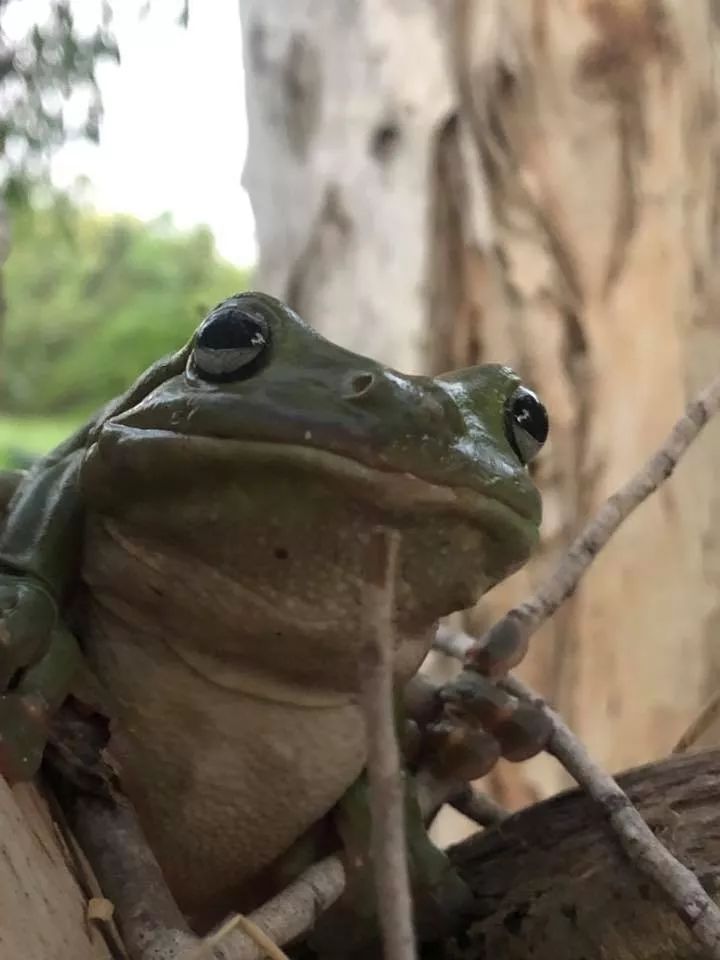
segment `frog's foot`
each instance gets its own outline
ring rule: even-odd
[[[3,574],[0,578],[0,690],[4,691],[0,696],[0,773],[11,782],[30,779],[39,768],[51,718],[66,696],[72,677],[80,663],[80,653],[75,638],[58,622],[55,604],[49,593],[32,579]]]
[[[465,670],[455,679],[439,689],[438,696],[444,706],[444,715],[440,720],[429,725],[426,732],[427,744],[425,752],[428,756],[427,765],[439,775],[456,777],[460,779],[476,779],[488,773],[500,756],[510,761],[519,762],[533,757],[544,749],[552,732],[551,722],[544,713],[533,704],[519,700],[502,690],[490,679],[472,670]]]

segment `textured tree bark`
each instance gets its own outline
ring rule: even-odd
[[[403,368],[439,370],[492,359],[510,363],[536,387],[550,409],[553,433],[535,471],[545,499],[544,547],[534,565],[491,594],[465,621],[479,630],[528,591],[597,506],[653,451],[682,410],[685,400],[717,367],[720,349],[717,309],[718,183],[718,4],[710,0],[441,0],[422,4],[399,0],[362,0],[352,3],[243,0],[250,142],[245,179],[256,214],[261,255],[258,284],[288,299],[323,332]],[[670,482],[624,526],[571,601],[537,637],[521,674],[554,702],[599,759],[614,770],[665,754],[719,681],[720,496],[713,476],[720,445],[720,425],[712,424]],[[567,781],[552,760],[544,758],[516,767],[502,765],[489,781],[499,799],[515,807],[556,790]]]
[[[0,777],[0,960],[111,960],[103,938],[87,918],[88,898],[76,880],[77,866],[62,840],[42,798],[33,785],[21,785],[11,790]]]
[[[462,844],[450,851],[455,863],[476,894],[474,915],[460,942],[447,944],[444,956],[456,960],[529,960],[702,960],[703,954],[689,931],[656,888],[626,860],[598,809],[584,793],[574,790],[521,812],[495,828]],[[631,771],[619,779],[658,837],[699,876],[705,888],[718,900],[720,890],[720,750],[681,756]]]
[[[667,0],[537,0],[529,3],[462,1],[451,3],[451,56],[462,104],[454,139],[438,140],[436,206],[457,211],[448,229],[435,231],[436,263],[461,244],[463,271],[454,281],[452,301],[439,289],[430,317],[437,366],[452,366],[492,357],[506,359],[536,385],[551,411],[552,437],[537,470],[545,501],[544,552],[533,567],[493,594],[474,616],[481,626],[521,597],[591,513],[660,443],[692,392],[717,370],[720,342],[717,314],[718,162],[717,3]],[[714,474],[720,440],[720,425],[712,424],[670,482],[628,521],[558,617],[536,639],[521,674],[550,697],[599,759],[613,770],[665,754],[718,682],[718,497]],[[561,785],[563,776],[545,760],[522,768],[500,769],[494,778],[500,794],[517,804]],[[494,240],[489,246],[467,229],[473,210],[485,210],[489,202]],[[450,162],[461,169],[451,179],[442,173]]]
[[[352,348],[370,352],[410,371],[423,365],[428,203],[427,175],[433,134],[454,109],[451,81],[445,62],[443,40],[433,4],[401,0],[310,0],[290,4],[281,0],[241,0],[246,74],[246,92],[250,138],[244,180],[254,208],[260,254],[256,285],[286,300],[326,334]]]

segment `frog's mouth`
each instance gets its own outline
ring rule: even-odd
[[[151,430],[107,422],[88,456],[90,483],[94,492],[99,493],[102,482],[92,483],[93,464],[107,477],[103,467],[108,468],[116,486],[118,476],[127,476],[131,482],[133,473],[145,488],[147,476],[167,475],[167,484],[172,486],[177,477],[198,474],[198,463],[207,465],[209,472],[231,482],[236,481],[243,464],[272,468],[301,470],[312,476],[328,478],[338,483],[348,493],[397,514],[449,513],[464,517],[484,527],[494,540],[516,542],[519,553],[528,554],[537,543],[541,511],[539,495],[520,497],[507,490],[506,482],[486,480],[476,486],[448,484],[446,475],[441,481],[388,467],[371,466],[347,455],[308,445],[259,440],[241,440],[194,435],[188,436],[165,430]]]

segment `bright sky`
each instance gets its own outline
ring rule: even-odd
[[[53,179],[60,185],[70,185],[78,176],[87,176],[91,184],[89,197],[104,212],[129,212],[147,220],[169,211],[179,227],[205,223],[213,230],[220,253],[243,266],[255,261],[254,225],[248,199],[240,184],[247,140],[238,0],[196,0],[190,4],[190,20],[187,30],[176,24],[180,3],[175,0],[153,0],[147,17],[140,18],[138,0],[114,2],[114,30],[121,50],[121,66],[105,66],[98,74],[105,108],[100,146],[79,143],[64,146],[53,161]],[[48,0],[23,0],[9,8],[22,7],[23,18],[42,21]],[[77,20],[95,15],[98,7],[96,0],[73,0]]]

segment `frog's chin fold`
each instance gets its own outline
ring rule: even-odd
[[[501,540],[515,539],[524,560],[537,541],[542,510],[538,495],[522,497],[507,496],[508,484],[478,482],[471,485],[466,474],[452,484],[446,475],[436,478],[393,469],[389,462],[379,466],[370,466],[350,457],[308,445],[194,436],[189,438],[170,431],[146,429],[111,423],[106,425],[89,453],[85,468],[86,478],[98,473],[109,477],[112,470],[131,475],[152,468],[152,472],[172,486],[173,478],[195,469],[198,462],[204,463],[206,475],[221,474],[242,484],[245,469],[288,469],[311,478],[324,477],[342,487],[349,496],[355,495],[376,507],[403,514],[455,514],[484,525],[491,537]]]

